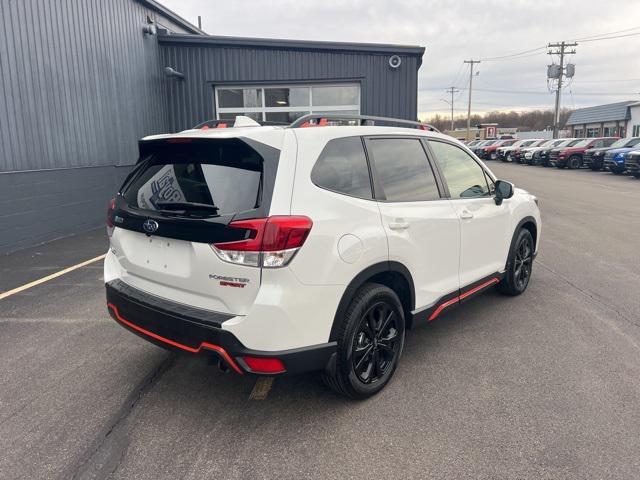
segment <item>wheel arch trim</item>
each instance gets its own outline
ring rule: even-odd
[[[509,246],[508,255],[509,255],[513,248],[516,240],[516,234],[524,225],[528,223],[532,223],[536,230],[536,234],[533,239],[534,241],[534,255],[538,254],[537,253],[538,245],[538,238],[539,232],[538,223],[533,216],[524,216],[518,223],[514,229],[512,234],[512,238]],[[508,256],[505,263],[505,268],[506,270],[509,259]]]
[[[335,341],[337,334],[339,321],[345,314],[351,300],[359,288],[368,281],[372,277],[379,274],[391,272],[401,275],[407,283],[409,287],[409,312],[415,308],[415,285],[411,274],[407,267],[400,262],[392,261],[384,261],[369,266],[356,275],[347,286],[341,298],[334,316],[330,333],[329,341]]]

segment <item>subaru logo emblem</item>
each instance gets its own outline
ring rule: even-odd
[[[159,227],[159,225],[156,221],[151,219],[148,219],[144,221],[143,226],[144,231],[149,234],[153,233],[157,231]]]

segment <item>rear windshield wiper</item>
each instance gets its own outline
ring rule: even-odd
[[[209,204],[198,203],[188,202],[158,202],[154,205],[162,210],[169,211],[205,211],[217,214],[219,210],[217,206]]]

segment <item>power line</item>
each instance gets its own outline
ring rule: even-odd
[[[527,95],[549,95],[550,92],[536,91],[529,91],[513,90],[494,88],[496,89],[474,88],[474,91],[480,92],[512,94]],[[605,92],[582,92],[580,93],[574,93],[574,95],[589,96],[610,96],[633,95],[639,94],[639,92],[619,92],[615,93]],[[422,89],[422,91],[429,90],[441,90],[446,88],[442,87],[437,89]],[[460,87],[459,91],[466,91],[469,89],[465,87]]]
[[[576,83],[614,83],[635,82],[640,81],[640,78],[633,78],[629,79],[617,79],[595,80],[580,80],[573,82]]]
[[[455,76],[451,82],[449,83],[452,85],[457,85],[459,80],[461,79],[460,76],[463,70],[464,64],[465,63],[461,62],[458,70]]]
[[[588,37],[577,38],[573,40],[574,42],[579,41],[584,41],[595,38],[600,37],[612,35],[631,31],[640,29],[640,25],[635,27],[629,28],[621,30],[599,34],[587,36]]]
[[[620,38],[633,36],[640,35],[640,32],[635,32],[637,33],[632,33],[628,34],[613,36],[597,38],[584,40],[581,41],[582,43],[599,41],[603,40],[607,40]]]
[[[532,49],[526,50],[521,52],[499,56],[486,58],[482,58],[481,61],[494,61],[516,57],[534,52],[536,52],[547,48],[546,46],[542,46]]]
[[[514,94],[525,95],[549,95],[549,92],[531,91],[502,90],[500,89],[484,89],[478,88],[474,90],[476,91],[494,93]],[[574,93],[574,95],[589,96],[611,96],[632,95],[636,95],[640,92],[619,92],[615,93],[599,92],[584,92],[582,93]]]

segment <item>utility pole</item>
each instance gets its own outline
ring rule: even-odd
[[[470,139],[470,122],[471,110],[472,88],[474,64],[478,64],[482,61],[469,60],[465,60],[464,63],[470,65],[469,93],[468,100],[467,130],[466,137],[467,141],[471,140]]]
[[[557,49],[555,50],[549,50],[548,55],[560,55],[560,60],[558,82],[556,91],[554,120],[553,131],[553,137],[554,139],[558,138],[560,125],[560,109],[561,93],[564,73],[564,55],[576,54],[575,48],[572,50],[566,50],[570,47],[576,47],[578,44],[574,42],[572,43],[567,43],[563,41],[559,43],[552,43],[548,44],[548,49]]]
[[[451,94],[451,99],[450,103],[451,109],[451,126],[450,130],[453,131],[454,129],[454,94],[459,92],[460,91],[453,86],[446,90],[446,91]]]

